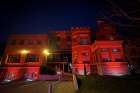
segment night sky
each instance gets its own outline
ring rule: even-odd
[[[44,1],[40,0],[26,0],[5,0],[5,1],[0,3],[0,37],[2,42],[8,34],[15,33],[45,33],[50,30],[65,30],[69,29],[74,26],[89,26],[93,28],[95,28],[96,22],[97,17],[103,2],[102,0],[42,0]]]
[[[1,0],[0,3],[0,55],[1,55],[3,51],[6,44],[6,41],[9,34],[13,34],[31,33],[46,33],[51,30],[68,30],[72,27],[79,26],[89,26],[93,28],[97,27],[96,26],[96,20],[100,9],[102,4],[102,0]]]
[[[72,27],[79,26],[89,26],[94,29],[95,32],[96,28],[96,20],[102,17],[102,14],[100,13],[103,13],[109,0],[1,0],[0,3],[0,44],[6,41],[6,37],[7,38],[9,34],[20,33],[47,33],[48,31],[55,30],[68,30]],[[120,2],[119,4],[123,4],[122,6],[126,5],[126,1],[132,1],[130,0],[116,0]],[[105,12],[108,13],[108,11],[112,9],[112,7],[107,9],[106,8]],[[118,22],[118,18],[116,16],[117,20]],[[128,8],[130,8],[129,5]]]

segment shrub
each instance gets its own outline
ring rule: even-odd
[[[49,66],[41,66],[40,69],[40,74],[44,74],[55,75],[56,73],[55,69]]]

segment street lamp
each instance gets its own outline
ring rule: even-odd
[[[47,60],[47,56],[51,55],[50,54],[49,50],[48,49],[44,49],[43,52],[43,53],[45,56],[45,62]],[[44,63],[44,65],[45,65],[45,64]]]
[[[43,50],[44,55],[49,56],[50,54],[48,50],[46,49]]]
[[[22,50],[21,51],[21,55],[22,57],[20,61],[23,63],[24,63],[26,59],[25,59],[27,54],[29,53],[29,50],[24,49]]]
[[[25,49],[23,49],[22,51],[21,49],[21,54],[25,54],[29,53],[29,51]]]

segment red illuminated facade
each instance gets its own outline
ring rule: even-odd
[[[39,78],[40,68],[41,65],[45,59],[45,57],[43,53],[43,50],[48,48],[48,36],[46,35],[35,35],[29,34],[31,35],[11,35],[9,38],[5,51],[5,59],[3,65],[7,68],[6,79],[10,79],[10,78],[14,80],[23,78],[23,76],[25,80],[26,78],[30,79],[31,77],[35,77],[32,79],[37,80]]]
[[[78,27],[76,28],[72,28],[72,58],[73,70],[72,68],[73,72],[73,73],[83,75],[84,73],[84,64],[86,69],[87,74],[90,74],[90,70],[91,56],[91,36],[90,38],[91,34],[91,30],[90,28]]]
[[[106,75],[124,75],[128,74],[128,70],[127,66],[128,64],[125,59],[125,55],[123,47],[123,40],[117,35],[115,26],[109,24],[102,21],[98,21],[98,24],[97,24],[99,31],[93,35],[92,32],[91,28],[87,27],[76,27],[72,28],[68,31],[54,31],[47,34],[37,34],[15,35],[11,35],[9,38],[5,51],[5,61],[3,62],[3,66],[7,68],[7,73],[9,73],[13,74],[14,79],[20,79],[21,77],[25,77],[29,79],[31,78],[29,77],[34,77],[34,81],[35,80],[39,79],[40,71],[40,66],[45,63],[54,67],[56,71],[58,68],[64,72],[68,71],[67,67],[68,69],[69,64],[72,64],[71,69],[72,67],[72,73],[80,75],[82,75],[86,72],[87,75],[93,74]],[[43,54],[44,49],[48,49],[51,53],[49,57]],[[96,35],[96,39],[92,41],[92,37]]]
[[[92,64],[97,66],[97,73],[101,75],[123,75],[128,73],[128,64],[125,60],[125,58],[123,48],[123,41],[119,40],[121,41],[116,41],[112,40],[114,41],[95,41],[94,44],[93,43],[91,50],[92,48],[92,53],[93,57],[92,55],[93,62]]]

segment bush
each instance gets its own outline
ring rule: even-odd
[[[55,75],[56,73],[55,69],[51,68],[53,67],[47,66],[41,66],[40,69],[40,74],[44,74]]]

